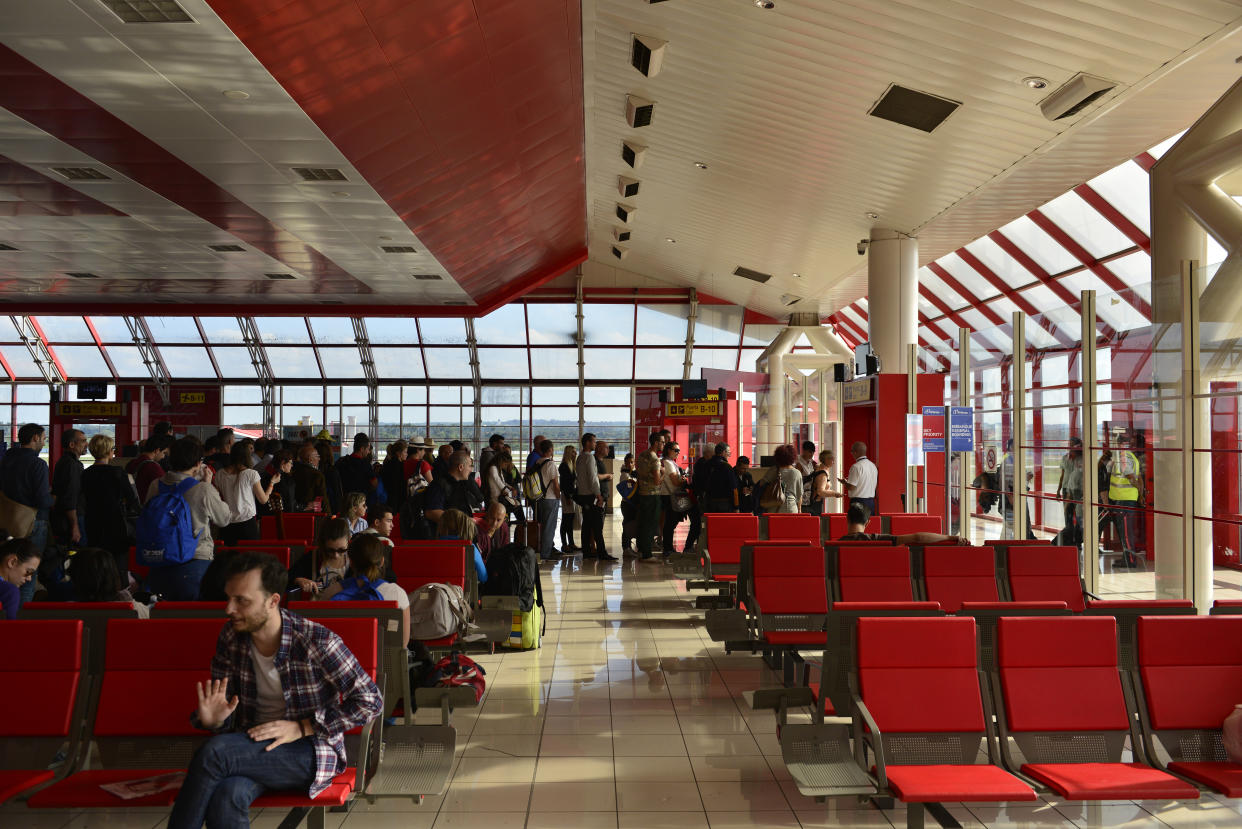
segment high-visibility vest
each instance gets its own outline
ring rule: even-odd
[[[1130,476],[1137,476],[1140,472],[1137,457],[1131,452],[1127,450],[1120,450],[1114,456],[1110,473],[1110,482],[1108,496],[1111,501],[1137,501],[1139,497],[1139,488],[1130,481]]]

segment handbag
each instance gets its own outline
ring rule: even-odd
[[[671,506],[674,511],[680,513],[687,513],[692,509],[693,503],[688,493],[684,490],[677,490],[671,497]]]
[[[17,538],[28,538],[32,532],[37,515],[37,510],[33,507],[21,504],[11,499],[0,491],[0,527],[8,532],[10,536]]]

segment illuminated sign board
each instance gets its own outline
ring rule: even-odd
[[[119,417],[124,415],[124,404],[116,402],[62,402],[56,404],[56,415],[64,417]]]
[[[666,417],[718,417],[722,414],[720,401],[695,401],[671,402],[666,404]]]
[[[181,392],[179,395],[179,403],[184,404],[202,404],[206,403],[206,392]]]

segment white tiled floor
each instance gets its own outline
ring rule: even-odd
[[[905,826],[904,808],[884,812],[848,798],[821,804],[800,795],[782,765],[771,712],[751,712],[740,696],[745,691],[779,684],[757,656],[728,654],[709,640],[692,598],[664,566],[625,560],[619,563],[560,563],[542,568],[549,624],[540,650],[479,657],[488,672],[488,691],[480,709],[455,714],[459,746],[457,765],[447,793],[416,806],[406,801],[357,806],[347,815],[329,815],[328,829],[662,829],[752,829],[759,827]],[[1084,806],[1050,799],[1008,807],[950,804],[950,810],[965,827],[1242,827],[1242,802],[1204,795],[1197,803],[1119,802]],[[166,816],[152,812],[37,813],[13,804],[0,810],[0,827],[60,829],[101,826],[158,829]],[[284,813],[271,809],[255,815],[254,826],[276,827]],[[608,521],[613,552],[619,551],[619,523]],[[1113,578],[1143,577],[1128,573]]]

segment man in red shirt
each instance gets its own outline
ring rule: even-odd
[[[141,453],[126,465],[126,472],[133,477],[140,501],[145,504],[152,482],[162,477],[164,473],[163,462],[168,455],[173,443],[172,437],[165,434],[156,434],[143,441]]]

